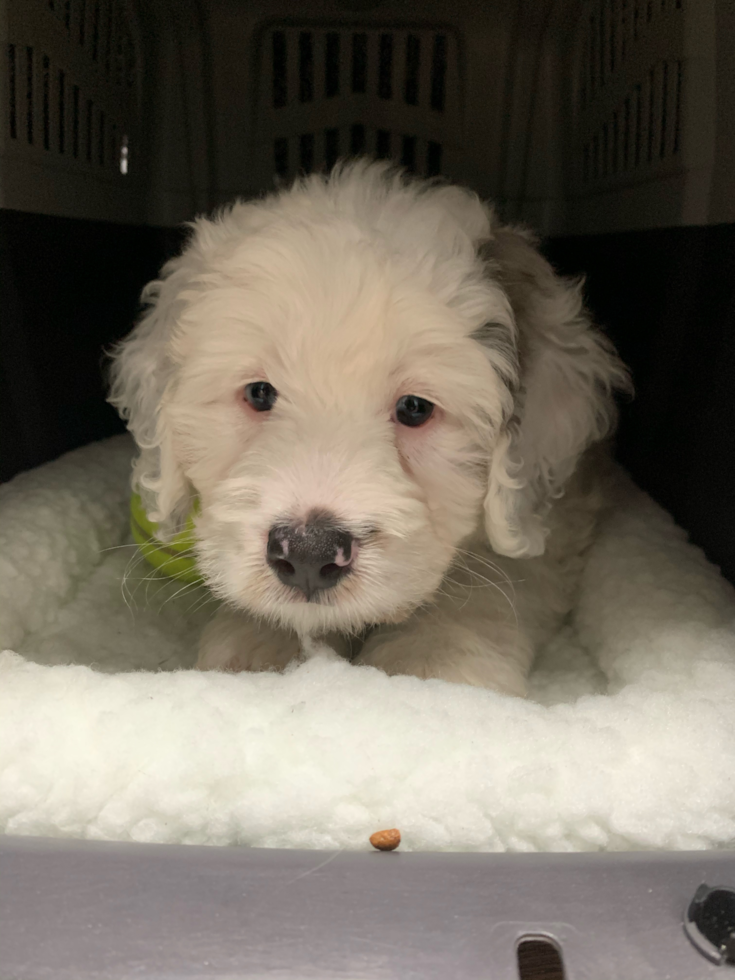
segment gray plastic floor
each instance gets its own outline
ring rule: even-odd
[[[694,980],[735,975],[735,967],[713,965],[694,948],[681,928],[684,911],[699,885],[735,885],[735,853],[572,855],[509,855],[306,852],[105,843],[0,837],[0,980],[88,980],[140,978],[300,978],[440,980],[518,980],[516,946],[522,935],[553,936],[562,950],[566,980]]]

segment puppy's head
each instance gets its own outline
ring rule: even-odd
[[[358,629],[367,623],[399,621],[436,591],[460,542],[476,528],[484,506],[487,532],[496,551],[517,556],[542,553],[544,542],[543,514],[588,444],[605,433],[612,418],[610,387],[624,375],[609,349],[583,318],[579,290],[559,281],[525,238],[515,232],[494,230],[491,213],[470,192],[407,181],[384,166],[359,164],[299,182],[290,190],[256,203],[237,204],[212,221],[200,219],[184,252],[144,294],[150,310],[116,353],[111,398],[125,416],[141,450],[133,476],[153,520],[173,532],[198,494],[197,548],[200,567],[214,591],[229,602],[303,633]]]

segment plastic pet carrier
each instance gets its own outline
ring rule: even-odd
[[[689,980],[728,975],[735,961],[735,602],[735,297],[735,6],[725,0],[53,0],[0,0],[0,650],[0,868],[0,976],[5,980],[121,978],[562,978]],[[144,575],[131,587],[128,505],[131,444],[105,394],[104,351],[130,331],[143,287],[182,246],[182,222],[360,154],[394,161],[415,175],[447,177],[493,201],[502,219],[534,227],[553,266],[565,275],[586,277],[586,302],[632,370],[637,397],[622,404],[616,454],[639,488],[594,549],[573,636],[570,626],[541,665],[531,699],[513,711],[493,692],[373,675],[358,692],[349,665],[309,664],[285,675],[201,675],[181,653],[210,613],[201,588],[190,618],[180,616],[179,586]],[[400,850],[381,855],[367,843],[371,832],[395,825],[404,833]],[[587,640],[601,652],[595,664],[581,650]],[[646,634],[646,669],[635,658]]]

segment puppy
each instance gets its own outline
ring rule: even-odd
[[[466,189],[409,178],[386,165],[362,161],[337,167],[328,177],[314,174],[263,200],[236,203],[213,219],[197,218],[185,249],[143,293],[148,312],[114,354],[111,398],[140,446],[132,481],[163,538],[175,532],[199,498],[196,553],[201,573],[223,605],[202,636],[198,666],[203,669],[254,670],[283,667],[298,655],[304,638],[325,638],[355,660],[387,671],[486,687],[522,697],[535,651],[552,636],[572,607],[579,577],[604,499],[602,454],[588,451],[611,431],[615,418],[613,390],[628,385],[625,369],[584,311],[580,284],[557,277],[526,232],[499,225],[490,207]]]

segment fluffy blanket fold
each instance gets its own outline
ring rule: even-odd
[[[130,443],[124,436],[74,452],[0,487],[0,648],[9,648],[0,657],[0,827],[9,833],[149,841],[327,848],[367,848],[369,833],[385,827],[400,827],[404,849],[547,850],[735,847],[735,593],[661,509],[621,477],[619,503],[591,553],[574,620],[541,656],[532,680],[532,699],[525,702],[476,689],[395,676],[318,657],[283,674],[203,674],[191,670],[198,631],[214,609],[203,589],[161,579],[137,556],[127,537]]]

